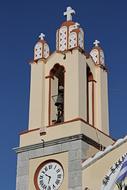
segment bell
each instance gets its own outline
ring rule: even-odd
[[[64,90],[63,86],[59,86],[58,94],[56,102],[55,101],[55,106],[58,106],[56,107],[61,106],[62,106],[64,102],[64,97],[63,99],[64,94]]]
[[[57,99],[55,103],[55,107],[56,106],[59,107],[57,106],[63,105],[63,93],[59,93]]]
[[[60,123],[64,121],[64,117],[63,112],[64,114],[63,110],[64,112],[64,90],[63,86],[59,86],[57,100],[56,98],[55,106],[57,106],[57,115],[56,113],[57,117],[56,123]]]
[[[58,92],[60,93],[64,93],[64,87],[60,85],[59,88]]]

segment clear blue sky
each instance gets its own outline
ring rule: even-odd
[[[19,138],[19,133],[27,128],[28,122],[29,93],[30,71],[30,67],[28,63],[33,57],[33,47],[40,33],[42,32],[46,34],[46,39],[48,42],[52,51],[55,51],[55,36],[56,30],[65,19],[63,13],[68,5],[72,6],[76,11],[76,15],[73,20],[79,22],[85,31],[85,48],[88,53],[92,47],[92,42],[96,39],[100,40],[105,53],[106,60],[109,70],[109,94],[110,128],[111,135],[116,138],[124,137],[127,133],[127,56],[127,1],[125,0],[120,1],[112,0],[67,0],[23,0],[19,1],[15,0],[1,0],[0,3],[0,189],[5,190],[15,190],[16,166],[16,155],[12,148],[18,146]]]

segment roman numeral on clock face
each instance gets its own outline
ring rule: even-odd
[[[57,178],[61,178],[62,176],[63,175],[59,174],[58,173]]]
[[[60,182],[60,180],[58,178],[55,183],[56,184],[58,185]]]
[[[55,172],[59,173],[60,171],[60,169],[56,169],[58,170]]]
[[[49,169],[53,169],[51,168],[53,167],[50,163],[49,168]]]

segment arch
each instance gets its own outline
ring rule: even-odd
[[[50,125],[63,122],[64,120],[64,88],[65,68],[58,63],[56,63],[50,71],[49,89],[49,125]]]
[[[91,71],[89,66],[87,64],[87,122],[92,125],[94,126],[94,100],[95,98],[94,95],[95,97],[94,92],[94,80],[93,75]]]

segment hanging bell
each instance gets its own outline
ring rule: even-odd
[[[59,93],[57,97],[57,99],[55,103],[55,107],[56,106],[59,107],[57,106],[63,105],[63,94],[61,93]]]
[[[62,106],[64,103],[64,97],[63,99],[64,95],[64,90],[63,86],[59,86],[58,94],[57,99],[55,103],[55,106],[59,107],[57,106]]]

